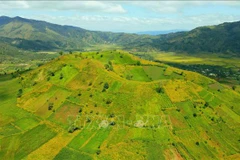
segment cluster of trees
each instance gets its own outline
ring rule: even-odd
[[[112,62],[110,60],[107,65],[106,63],[105,65],[105,69],[107,69],[109,71],[113,71],[113,69]]]

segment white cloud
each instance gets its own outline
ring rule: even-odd
[[[29,8],[29,6],[28,2],[24,1],[0,1],[0,9],[3,10],[18,9],[25,9]]]
[[[116,13],[126,13],[126,10],[119,4],[109,2],[91,1],[3,1],[1,2],[0,3],[0,8],[1,10],[18,9],[40,10],[54,10],[67,11],[72,10],[82,12],[97,12]]]
[[[111,31],[135,32],[141,31],[158,30],[186,29],[188,30],[199,26],[212,25],[216,25],[225,22],[231,22],[236,21],[240,19],[240,15],[236,16],[230,15],[212,14],[214,15],[202,14],[204,15],[192,16],[187,16],[180,18],[142,18],[136,17],[116,16],[112,17],[108,16],[95,15],[91,16],[87,15],[83,16],[78,15],[69,17],[59,16],[51,16],[47,15],[43,16],[36,16],[30,17],[36,19],[45,20],[51,22],[64,25],[71,25],[76,26],[90,30]]]
[[[240,1],[206,1],[208,0],[202,1],[173,1],[169,0],[171,1],[147,1],[149,2],[143,1],[138,2],[136,1],[130,2],[131,4],[135,6],[139,6],[155,12],[164,13],[175,13],[184,11],[184,9],[189,8],[200,7],[210,5],[221,5],[231,7],[235,7],[240,6]],[[128,3],[127,1],[126,3]]]

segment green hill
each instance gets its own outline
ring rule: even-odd
[[[8,80],[1,78],[0,87],[1,102],[0,106],[0,142],[1,146],[0,159],[123,159],[239,159],[239,108],[240,94],[213,80],[196,73],[177,69],[161,63],[152,62],[140,59],[120,50],[115,51],[89,52],[78,53],[62,56],[32,71],[22,74],[16,79]]]
[[[10,18],[5,16],[0,18],[0,41],[4,42],[8,42],[10,44],[22,49],[39,51],[40,50],[54,50],[58,49],[71,50],[80,50],[91,47],[94,45],[107,44],[111,43],[112,44],[117,44],[121,45],[130,43],[140,39],[144,39],[151,36],[140,36],[136,34],[115,33],[107,32],[89,31],[78,27],[66,26],[58,25],[42,21],[26,19],[19,17]]]
[[[4,16],[0,18],[0,42],[4,42],[19,48],[26,50],[32,50],[36,51],[43,50],[84,50],[92,47],[96,45],[116,45],[128,50],[136,51],[151,51],[155,50],[194,53],[214,53],[235,54],[239,55],[240,51],[240,22],[225,23],[214,26],[199,27],[190,31],[186,32],[170,33],[170,34],[155,36],[120,33],[103,32],[95,31],[91,31],[77,27],[58,25],[42,21],[26,19],[19,17],[10,18]]]
[[[236,22],[228,23],[219,24],[221,25],[211,26],[199,27],[188,32],[177,33],[173,34],[165,35],[162,42],[158,43],[161,50],[168,51],[176,51],[180,52],[197,53],[234,53],[239,55],[240,51],[240,21]]]

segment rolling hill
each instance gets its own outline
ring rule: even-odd
[[[209,78],[193,72],[177,69],[161,63],[151,62],[137,58],[124,51],[116,50],[115,51],[87,52],[64,55],[32,71],[22,74],[16,79],[0,79],[0,93],[1,97],[0,118],[0,142],[1,146],[0,159],[80,159],[127,159],[238,159],[240,150],[239,141],[239,105],[240,97],[239,93]]]
[[[77,27],[58,25],[42,21],[32,20],[19,17],[10,18],[3,16],[0,19],[0,42],[4,42],[19,48],[26,50],[32,50],[36,51],[43,50],[82,50],[93,47],[95,45],[100,45],[104,44],[111,45],[117,45],[124,49],[135,51],[157,51],[155,50],[194,53],[212,53],[235,54],[239,55],[240,51],[240,22],[225,23],[214,26],[199,27],[190,31],[186,32],[169,33],[169,34],[155,36],[120,33],[105,32],[95,31],[91,31]]]

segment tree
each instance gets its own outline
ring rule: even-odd
[[[72,51],[69,51],[69,54],[72,54]]]
[[[60,77],[60,79],[63,79],[63,74],[61,72]]]
[[[59,55],[63,55],[63,51],[61,51],[60,50]]]
[[[101,150],[97,150],[96,153],[98,156],[101,152]]]
[[[82,108],[80,108],[79,111],[80,114],[82,112]]]
[[[158,87],[157,89],[156,87],[156,92],[159,93],[164,93],[164,89],[162,87]]]
[[[109,88],[109,84],[106,82],[104,85],[104,89],[108,89]]]
[[[204,106],[207,107],[209,106],[209,103],[207,101]]]
[[[232,90],[236,90],[236,86],[232,86]]]
[[[49,103],[48,108],[48,110],[52,110],[53,108],[53,103]]]
[[[23,93],[23,91],[24,90],[20,89],[18,91],[17,97],[21,97]]]
[[[140,66],[141,64],[141,62],[139,61],[137,61],[137,65]]]

